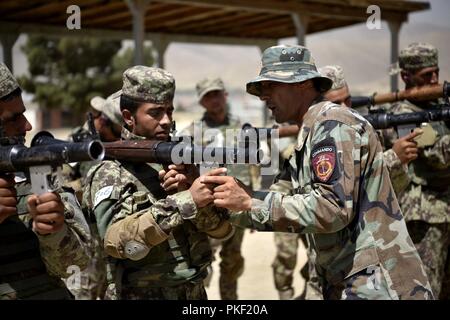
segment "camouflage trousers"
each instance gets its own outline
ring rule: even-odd
[[[245,230],[236,226],[234,235],[229,239],[225,241],[220,241],[210,238],[210,242],[212,250],[213,259],[220,246],[221,248],[219,255],[221,259],[220,266],[219,286],[220,294],[222,300],[238,300],[237,289],[237,279],[243,274],[244,268],[244,259],[241,253],[241,247]]]
[[[322,294],[319,283],[317,274],[315,270],[315,256],[313,251],[309,249],[306,236],[292,233],[275,232],[274,234],[276,249],[276,256],[272,264],[273,274],[275,286],[279,293],[281,299],[290,299],[294,297],[293,279],[293,275],[297,261],[298,242],[299,238],[307,249],[307,254],[308,258],[307,262],[300,271],[301,275],[305,280],[305,287],[303,292],[299,297],[299,299],[314,300],[322,300]]]
[[[408,231],[412,240],[414,243],[421,258],[424,263],[424,267],[431,285],[435,298],[448,299],[450,280],[449,260],[450,234],[450,224],[446,223],[435,224],[431,224],[424,221],[408,221],[407,224]]]
[[[202,282],[198,283],[191,283],[190,282],[172,287],[123,287],[121,290],[121,299],[124,300],[207,300],[207,294],[204,287]]]

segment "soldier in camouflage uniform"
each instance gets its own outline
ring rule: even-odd
[[[87,269],[80,272],[81,284],[71,287],[70,282],[66,282],[68,288],[77,300],[88,300],[103,299],[106,288],[106,267],[104,261],[104,251],[99,239],[95,223],[90,223],[91,229],[95,243],[95,253],[90,261]],[[123,123],[124,124],[120,109],[120,99],[121,89],[104,99],[98,96],[92,98],[90,102],[93,112],[93,123],[101,141],[108,142],[119,140]],[[63,173],[67,185],[74,189],[80,202],[82,198],[82,189],[89,169],[98,164],[98,161],[88,161],[77,163],[73,168],[67,165]],[[70,138],[74,141],[84,141],[92,138],[87,121],[82,127],[76,128],[72,133]]]
[[[418,150],[417,143],[415,140],[422,132],[421,130],[417,130],[409,134],[394,141],[391,148],[390,148],[383,153],[384,161],[388,168],[391,181],[397,195],[403,191],[404,191],[408,183],[408,163],[414,160],[418,157]],[[319,71],[323,76],[330,78],[333,82],[332,88],[323,95],[325,99],[337,104],[351,108],[352,107],[351,98],[348,86],[345,80],[343,69],[337,65],[331,65],[320,68]]]
[[[99,96],[92,98],[90,102],[92,108],[93,122],[95,128],[101,141],[108,142],[119,140],[121,136],[121,128],[124,123],[122,117],[119,103],[121,91],[120,90],[104,99]],[[78,163],[74,168],[65,167],[63,173],[68,185],[74,189],[81,200],[82,195],[81,193],[87,173],[91,167],[95,165],[96,161]],[[84,141],[88,139],[92,139],[92,134],[89,130],[89,125],[87,121],[82,126],[75,128],[70,135],[70,139],[75,142]]]
[[[187,173],[171,177],[167,183],[161,184],[159,178],[170,176],[173,169],[163,170],[160,165],[122,161],[104,161],[89,172],[83,196],[83,207],[97,222],[98,230],[108,257],[108,282],[107,299],[207,299],[203,281],[207,273],[206,268],[211,262],[211,250],[207,237],[224,238],[232,235],[234,228],[225,220],[226,211],[209,205],[213,198],[211,190]],[[126,70],[123,75],[123,85],[120,105],[126,126],[122,132],[122,138],[126,140],[154,139],[164,141],[168,140],[172,122],[173,102],[175,82],[171,74],[162,69],[142,66],[135,66]],[[166,191],[171,189],[171,183],[179,192],[168,195]],[[213,171],[217,174],[225,170],[220,168]]]
[[[225,141],[226,134],[226,130],[231,129],[236,131],[242,129],[242,124],[238,118],[230,114],[227,99],[227,94],[223,81],[219,78],[205,78],[197,83],[196,90],[199,102],[206,110],[201,120],[193,122],[190,126],[181,132],[181,135],[186,135],[194,137],[194,143],[204,146],[219,147],[235,147],[234,141]],[[213,256],[213,260],[217,250],[221,247],[220,254],[221,259],[219,285],[221,298],[224,300],[237,300],[237,281],[244,271],[244,259],[241,253],[241,247],[245,229],[237,227],[232,237],[226,241],[222,242],[215,239],[210,239]],[[239,179],[247,186],[253,189],[259,189],[260,181],[260,177],[258,167],[238,164],[227,165],[229,175],[233,176]],[[202,133],[202,141],[195,141],[194,131]],[[209,282],[212,276],[212,268],[211,268],[205,285],[209,285]],[[253,175],[251,171],[253,167]],[[204,133],[208,130],[207,134]]]
[[[71,275],[71,280],[77,283],[79,279],[78,272],[87,265],[91,251],[91,236],[87,225],[75,196],[67,190],[63,190],[59,193],[54,192],[37,195],[31,193],[31,186],[25,175],[20,172],[14,175],[2,174],[0,178],[0,299],[70,299],[71,297],[60,278],[65,278]],[[0,113],[3,135],[7,137],[16,137],[24,140],[26,132],[31,130],[31,126],[24,114],[25,109],[21,96],[21,89],[16,80],[6,66],[0,63]]]
[[[448,299],[447,295],[440,295],[441,289],[449,284],[443,284],[443,279],[448,277],[450,230],[450,123],[434,122],[422,127],[424,133],[418,141],[420,149],[418,158],[409,164],[409,174],[405,183],[411,182],[399,198],[410,235],[423,261],[426,261],[425,268],[435,296],[444,299]],[[399,64],[401,75],[407,89],[420,86],[437,84],[439,71],[438,64],[438,53],[436,48],[429,44],[423,43],[412,43],[400,52],[399,59]],[[438,102],[443,103],[443,101],[429,101],[425,102],[409,101],[398,101],[390,106],[389,112],[396,113],[405,113],[422,111],[433,107]],[[390,143],[398,137],[393,129],[384,132],[386,141]]]
[[[384,162],[382,149],[376,133],[372,126],[355,111],[323,100],[322,94],[331,88],[332,81],[318,73],[309,50],[301,46],[281,46],[269,47],[263,52],[261,75],[247,84],[247,91],[265,101],[275,116],[277,122],[295,121],[301,125],[295,152],[276,179],[273,189],[278,191],[269,192],[264,200],[252,199],[250,193],[229,176],[205,176],[200,178],[203,183],[220,185],[214,189],[214,205],[236,211],[245,211],[232,217],[235,223],[260,230],[311,234],[313,248],[316,253],[316,268],[324,299],[432,299],[433,295],[421,260],[410,238]]]

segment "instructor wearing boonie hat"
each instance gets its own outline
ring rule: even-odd
[[[309,50],[302,46],[274,46],[265,50],[262,59],[262,69],[259,76],[247,84],[247,91],[260,97],[274,113],[277,122],[291,121],[301,125],[294,154],[285,164],[263,201],[252,197],[250,193],[229,176],[206,176],[201,178],[201,182],[218,185],[214,190],[214,204],[236,212],[232,217],[235,224],[263,231],[274,231],[309,234],[316,254],[316,267],[324,299],[432,299],[433,295],[421,260],[410,238],[383,159],[382,149],[376,133],[372,126],[355,111],[322,99],[322,93],[332,87],[331,80],[319,74]]]

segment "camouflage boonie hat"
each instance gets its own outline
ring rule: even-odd
[[[203,97],[203,96],[209,92],[217,90],[221,90],[221,91],[225,90],[225,87],[223,81],[219,78],[205,78],[197,83],[196,86],[196,90],[199,102]]]
[[[120,125],[118,126],[123,126],[124,122],[120,108],[120,96],[122,93],[122,89],[108,96],[107,99],[97,96],[91,99],[90,103],[93,108],[98,111],[101,112],[115,124]]]
[[[305,47],[297,45],[280,45],[270,47],[265,50],[262,56],[262,67],[259,76],[253,80],[247,83],[247,92],[253,95],[261,96],[260,85],[261,81],[273,81],[287,83],[296,83],[305,81],[311,79],[318,79],[320,86],[320,92],[326,92],[332,85],[331,79],[324,77],[318,73],[314,60],[309,50]]]
[[[330,90],[335,90],[347,87],[347,84],[345,80],[343,69],[341,66],[337,65],[328,65],[318,69],[319,73],[324,76],[331,79],[333,82],[333,84]]]
[[[402,50],[399,55],[399,67],[404,70],[417,69],[436,66],[438,65],[438,51],[435,47],[430,44],[426,43],[411,43],[410,45]]]
[[[8,68],[4,63],[0,63],[0,98],[2,98],[6,96],[15,90],[20,87],[17,81]]]
[[[144,102],[160,104],[173,100],[175,89],[175,81],[172,75],[165,70],[159,68],[143,66],[138,66],[134,66],[126,70],[123,74],[123,80],[122,95],[139,102]]]

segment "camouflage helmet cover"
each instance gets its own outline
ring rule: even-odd
[[[16,79],[8,68],[4,63],[0,63],[0,98],[2,98],[6,96],[15,90],[20,87]]]
[[[138,65],[139,66],[134,66],[126,70],[123,74],[123,80],[122,95],[139,102],[144,102],[160,104],[173,100],[175,89],[175,81],[172,74],[163,69]]]
[[[426,43],[420,43],[416,42],[412,43],[401,51],[399,55],[399,67],[404,70],[411,70],[437,66],[438,64],[438,51],[435,47],[430,44]]]

